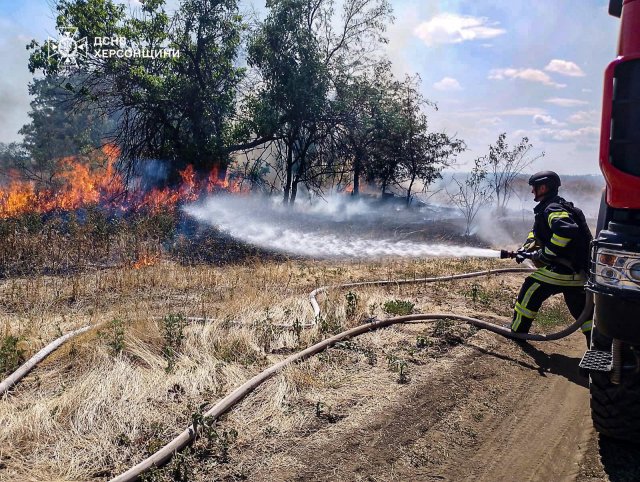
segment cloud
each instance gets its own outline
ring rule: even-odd
[[[503,120],[499,117],[495,116],[491,117],[485,118],[479,120],[477,124],[491,126],[496,126],[502,124]]]
[[[479,17],[465,16],[449,13],[442,13],[418,25],[413,31],[415,35],[423,41],[426,45],[431,46],[439,44],[452,44],[483,39],[490,39],[505,34],[506,30],[497,27],[498,22],[491,22],[485,17]]]
[[[540,140],[546,142],[568,142],[591,143],[596,143],[599,139],[600,129],[596,127],[585,127],[573,130],[565,129],[556,130],[548,128],[540,129],[537,133]]]
[[[600,121],[599,112],[595,110],[588,111],[579,111],[575,113],[569,117],[569,122],[577,124],[596,124]]]
[[[517,108],[505,110],[498,113],[499,115],[508,116],[528,116],[543,115],[547,112],[544,109],[536,107],[520,107],[522,108]]]
[[[545,100],[545,102],[559,106],[564,107],[574,107],[588,104],[588,102],[586,101],[576,99],[564,98],[550,98]]]
[[[492,69],[489,74],[488,78],[492,80],[517,79],[525,80],[531,82],[535,82],[554,87],[561,88],[566,87],[566,84],[560,84],[555,82],[544,72],[538,69],[526,68],[522,69],[508,68],[504,68],[500,69]]]
[[[454,78],[449,77],[445,77],[432,85],[434,88],[441,91],[458,91],[462,90],[460,83]]]
[[[533,120],[534,124],[539,125],[562,126],[567,124],[558,121],[549,115],[545,115],[537,114],[533,116]]]
[[[562,75],[574,77],[582,77],[586,75],[579,66],[573,62],[564,60],[556,59],[552,59],[549,63],[544,69],[545,70],[551,72],[557,73]]]

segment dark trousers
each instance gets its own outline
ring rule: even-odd
[[[525,280],[521,288],[514,310],[513,320],[511,326],[512,331],[520,333],[528,333],[535,318],[543,302],[554,294],[562,293],[568,308],[574,319],[578,319],[584,308],[586,303],[584,286],[563,286],[551,284],[529,276]],[[590,319],[582,325],[581,329],[589,341],[592,324],[592,320]]]

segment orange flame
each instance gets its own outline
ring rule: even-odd
[[[57,210],[73,210],[90,205],[106,205],[112,208],[146,210],[153,214],[164,210],[173,211],[179,202],[196,201],[202,192],[212,192],[220,189],[235,192],[241,191],[241,186],[236,182],[220,178],[218,169],[214,168],[205,179],[199,179],[192,165],[179,172],[182,182],[178,189],[164,188],[155,188],[146,193],[138,192],[131,193],[130,198],[137,200],[127,205],[117,204],[116,200],[126,189],[124,181],[115,166],[121,150],[116,146],[109,144],[93,155],[83,157],[75,156],[62,158],[58,162],[58,168],[52,179],[55,189],[37,189],[35,182],[14,180],[4,187],[0,186],[0,218],[7,218],[21,215],[30,212],[45,213]]]

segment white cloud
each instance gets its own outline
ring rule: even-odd
[[[558,106],[565,107],[574,107],[582,105],[586,105],[589,103],[586,101],[576,99],[564,98],[551,98],[544,101]]]
[[[508,116],[528,116],[543,115],[547,112],[544,109],[535,107],[521,107],[523,108],[518,108],[505,110],[498,113],[499,115]]]
[[[527,68],[522,69],[508,68],[504,68],[500,69],[492,69],[489,74],[488,78],[492,80],[517,79],[525,80],[527,81],[541,83],[545,85],[561,88],[566,87],[566,84],[560,84],[553,81],[549,76],[549,75],[542,71],[537,69]]]
[[[557,126],[562,126],[567,124],[558,121],[550,115],[545,115],[537,114],[533,116],[533,120],[534,124],[542,126],[544,125]]]
[[[562,75],[576,77],[582,77],[586,75],[579,66],[573,62],[564,60],[556,59],[552,59],[549,63],[544,69],[545,70],[551,72],[557,73]]]
[[[541,141],[548,142],[569,142],[596,143],[599,139],[600,128],[594,127],[584,127],[574,130],[564,129],[556,130],[548,128],[540,129],[537,133]]]
[[[599,112],[595,110],[591,110],[589,111],[579,111],[575,113],[569,117],[569,122],[577,124],[597,124],[600,120],[599,116]]]
[[[449,77],[445,77],[432,85],[434,88],[441,91],[457,91],[462,90],[460,83],[454,78]]]
[[[502,124],[503,120],[499,117],[495,116],[491,117],[489,117],[478,120],[478,124],[490,126],[496,126]]]
[[[479,17],[465,16],[449,13],[442,13],[418,25],[413,31],[416,36],[429,46],[440,44],[460,43],[466,41],[470,41],[482,39],[491,39],[506,33],[506,30],[497,27],[498,22],[491,22],[485,17]]]

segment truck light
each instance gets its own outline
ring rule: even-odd
[[[599,248],[595,257],[595,261],[592,266],[592,276],[596,284],[613,288],[640,292],[640,255],[634,253],[624,252],[603,248]]]
[[[640,263],[635,263],[630,266],[629,271],[630,278],[637,282],[640,282]]]

